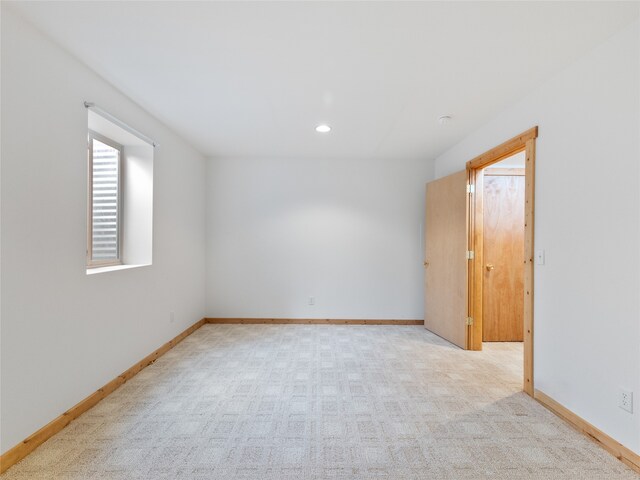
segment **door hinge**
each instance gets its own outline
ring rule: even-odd
[[[475,185],[469,184],[467,184],[466,189],[467,193],[470,194],[475,193]]]
[[[469,260],[473,260],[475,258],[475,254],[474,251],[470,250],[469,249],[466,253],[466,259]]]
[[[471,317],[466,317],[466,318],[465,322],[467,326],[469,326],[473,325],[473,318]]]

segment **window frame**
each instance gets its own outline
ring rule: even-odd
[[[88,204],[87,213],[88,217],[87,228],[87,248],[86,269],[123,265],[122,256],[122,241],[123,237],[122,230],[122,197],[124,154],[124,146],[114,140],[90,129],[88,131]],[[119,151],[118,160],[118,176],[117,183],[118,187],[117,198],[117,227],[116,243],[117,259],[92,260],[93,250],[93,145],[94,139]]]

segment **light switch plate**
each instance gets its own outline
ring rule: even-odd
[[[535,255],[535,259],[536,265],[544,265],[545,263],[545,251],[543,250],[537,250]]]

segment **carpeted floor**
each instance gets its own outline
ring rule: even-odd
[[[464,352],[418,326],[257,325],[206,325],[3,475],[1,480],[44,479],[218,479],[222,480],[423,479],[607,479],[640,479],[634,472],[521,392],[522,354],[519,344],[491,344],[482,352]]]

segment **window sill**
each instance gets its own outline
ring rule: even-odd
[[[130,269],[148,266],[152,264],[143,264],[135,265],[129,264],[127,265],[119,265],[102,267],[92,268],[86,268],[86,275],[91,275],[110,272]]]

